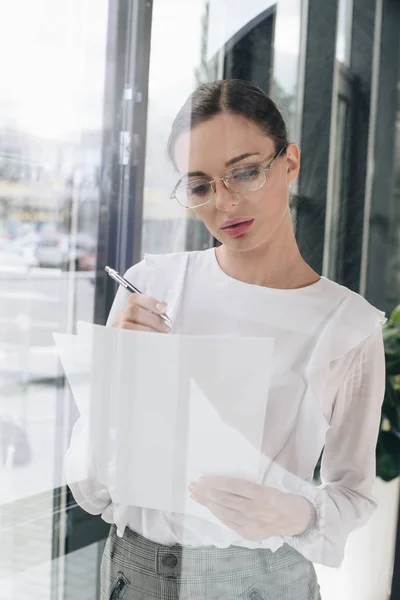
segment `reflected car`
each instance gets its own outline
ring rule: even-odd
[[[97,255],[95,247],[93,250],[87,250],[83,252],[79,259],[79,270],[84,271],[93,271],[96,269],[96,265]]]
[[[76,235],[74,244],[73,237],[65,233],[53,232],[48,232],[40,237],[36,250],[36,256],[40,267],[57,268],[68,270],[72,264],[72,269],[76,271],[83,270],[92,270],[91,263],[90,261],[92,256],[96,254],[96,243],[93,237],[89,235],[80,233]]]
[[[40,235],[40,236],[36,250],[36,257],[40,267],[49,268],[66,268],[68,263],[68,252],[69,244],[67,235],[55,232],[47,232]]]
[[[0,248],[0,265],[6,267],[10,266],[25,267],[34,267],[38,266],[38,261],[36,255],[36,251],[38,240],[38,234],[28,234],[3,243]]]

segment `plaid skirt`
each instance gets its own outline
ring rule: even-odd
[[[318,582],[313,564],[294,549],[286,544],[273,553],[270,549],[250,549],[234,546],[222,549],[213,546],[199,547],[187,547],[179,545],[167,546],[153,542],[126,528],[123,539],[117,536],[115,525],[112,524],[103,555],[101,569],[101,600],[286,600],[321,600]]]

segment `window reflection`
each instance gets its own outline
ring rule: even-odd
[[[337,112],[337,136],[335,150],[333,185],[333,194],[332,209],[330,223],[330,245],[328,255],[329,260],[328,273],[331,279],[342,282],[342,271],[344,258],[343,251],[343,240],[345,233],[345,225],[344,220],[346,203],[348,199],[349,177],[349,162],[350,154],[349,150],[350,140],[349,132],[351,125],[348,103],[345,98],[339,96]]]
[[[301,64],[301,55],[304,32],[302,28],[302,0],[283,0],[277,3],[274,39],[273,85],[271,94],[281,110],[288,127],[290,139],[298,143],[300,139],[300,121],[301,113],[299,84],[301,75],[300,70],[304,68]]]
[[[353,0],[339,0],[338,7],[337,39],[336,42],[336,59],[347,67],[350,66],[351,40],[352,28],[353,4]]]
[[[388,305],[393,308],[399,304],[400,294],[400,71],[397,86],[397,108],[395,128],[395,142],[393,184],[393,196],[391,206],[389,244],[389,268],[387,298]]]
[[[57,536],[65,526],[65,510],[53,514],[54,490],[65,483],[62,461],[69,438],[69,420],[70,400],[55,353],[52,334],[56,331],[73,331],[78,319],[92,320],[94,297],[93,274],[96,259],[97,229],[107,14],[107,0],[71,0],[67,3],[53,0],[19,0],[4,7],[0,24],[0,55],[2,59],[0,87],[0,532],[2,543],[0,554],[1,598],[50,598],[52,586],[51,556],[58,553]]]
[[[162,0],[155,0],[153,7],[152,32],[149,77],[149,93],[144,201],[143,215],[142,254],[149,252],[161,253],[206,247],[210,246],[210,238],[202,225],[187,211],[168,198],[179,176],[169,163],[166,152],[167,141],[173,119],[186,98],[197,87],[196,74],[201,62],[201,55],[207,21],[207,2],[203,0],[196,0],[186,3],[176,0],[167,3]],[[174,23],[185,23],[178,30],[178,35],[170,35]]]
[[[1,76],[0,81],[0,536],[0,598],[47,599],[56,586],[75,600],[78,586],[82,595],[95,598],[100,550],[95,544],[71,554],[71,560],[63,565],[63,536],[68,530],[64,492],[57,489],[64,484],[62,462],[75,412],[53,348],[53,331],[74,332],[77,320],[92,321],[94,300],[102,136],[105,57],[109,3],[105,0],[14,0],[3,10],[0,25]],[[167,159],[166,146],[173,118],[190,92],[201,82],[221,78],[241,77],[261,86],[278,104],[288,125],[291,139],[301,144],[301,126],[305,88],[305,43],[322,35],[306,24],[310,3],[300,0],[189,0],[153,0],[143,221],[142,252],[157,253],[206,248],[214,242],[201,223],[168,197],[178,177]],[[352,0],[339,0],[336,47],[329,48],[330,57],[336,55],[337,78],[334,91],[330,202],[325,232],[326,250],[326,276],[341,281],[346,250],[357,244],[357,224],[347,223],[354,179],[351,156],[359,132],[354,113],[361,108],[354,94],[350,60],[353,11]],[[391,309],[398,304],[400,291],[399,265],[400,108],[396,120],[396,150],[390,224],[387,304]],[[384,507],[370,534],[377,540],[376,530],[394,532],[398,490],[393,488],[390,512]],[[374,18],[359,6],[355,18],[359,28],[371,31],[367,21]],[[341,587],[351,593],[355,573],[350,551],[347,556],[349,577]],[[337,596],[331,581],[339,581],[338,573],[328,575],[321,570],[325,590]],[[353,538],[360,566],[367,564],[361,553],[369,545]],[[390,61],[379,72],[379,86],[392,93],[385,71]],[[377,168],[371,175],[371,185],[382,184],[382,175]],[[371,124],[378,114],[371,114],[371,122],[363,124],[367,136],[375,135]],[[318,155],[320,138],[316,127],[313,148]],[[378,45],[374,50],[377,65],[383,62]],[[319,175],[310,168],[307,177],[316,181]],[[317,207],[324,202],[323,196],[312,199]],[[385,18],[379,35],[385,40]],[[377,141],[388,131],[376,131]],[[369,103],[369,86],[362,97]],[[360,211],[364,209],[365,198],[360,198]],[[387,162],[392,161],[389,144]],[[120,55],[118,66],[127,59]]]

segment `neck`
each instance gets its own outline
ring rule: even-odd
[[[294,233],[291,219],[288,212],[280,224],[265,243],[253,249],[245,251],[235,251],[223,245],[217,248],[216,255],[221,268],[228,275],[243,282],[268,287],[286,289],[298,288],[309,285],[319,279],[318,274],[305,262],[300,253]]]

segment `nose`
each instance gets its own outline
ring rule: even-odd
[[[217,209],[225,211],[238,204],[239,202],[239,195],[232,192],[225,184],[223,180],[220,180],[215,182],[213,186],[214,190],[215,205]]]

